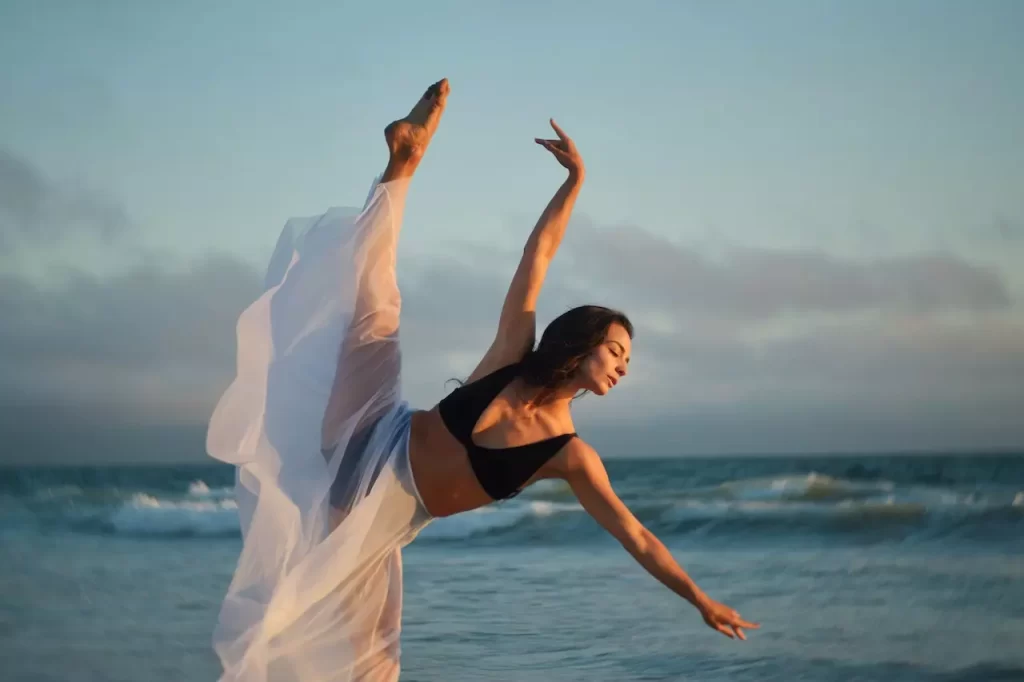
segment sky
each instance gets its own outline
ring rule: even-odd
[[[234,323],[259,292],[263,268],[286,219],[359,204],[386,161],[382,127],[406,113],[428,84],[447,76],[453,88],[445,118],[410,191],[399,256],[405,398],[427,408],[470,371],[493,338],[501,302],[526,237],[565,172],[534,142],[552,116],[574,137],[588,167],[586,184],[540,300],[539,323],[576,304],[597,303],[623,308],[636,323],[631,375],[605,398],[585,397],[573,408],[578,431],[606,456],[1024,448],[1024,13],[1014,0],[862,2],[396,2],[0,2],[0,458],[0,462],[202,461],[202,428],[234,369]]]

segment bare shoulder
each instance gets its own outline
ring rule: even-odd
[[[553,461],[560,477],[568,480],[585,476],[596,468],[603,469],[603,464],[597,451],[581,437],[577,436],[569,441],[562,449]]]

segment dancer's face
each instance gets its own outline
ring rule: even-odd
[[[580,367],[578,378],[580,389],[584,389],[598,395],[605,395],[628,371],[628,365],[631,354],[631,339],[625,328],[617,323],[613,323],[607,331],[603,342],[593,350]]]

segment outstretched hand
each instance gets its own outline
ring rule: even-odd
[[[558,125],[552,118],[550,123],[559,139],[549,139],[535,138],[535,142],[547,149],[556,159],[563,166],[574,176],[582,177],[584,170],[583,161],[573,141]]]
[[[758,629],[760,624],[744,620],[738,612],[724,604],[708,599],[705,603],[698,607],[705,622],[708,626],[731,638],[746,639],[744,629]]]

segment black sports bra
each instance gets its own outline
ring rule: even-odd
[[[518,364],[512,364],[489,374],[472,383],[461,386],[440,401],[438,408],[442,421],[455,438],[466,448],[471,466],[482,488],[495,500],[513,497],[521,492],[520,487],[525,483],[552,457],[577,434],[569,433],[522,445],[505,448],[489,448],[477,445],[472,439],[472,433],[481,415],[496,397],[518,375]]]

